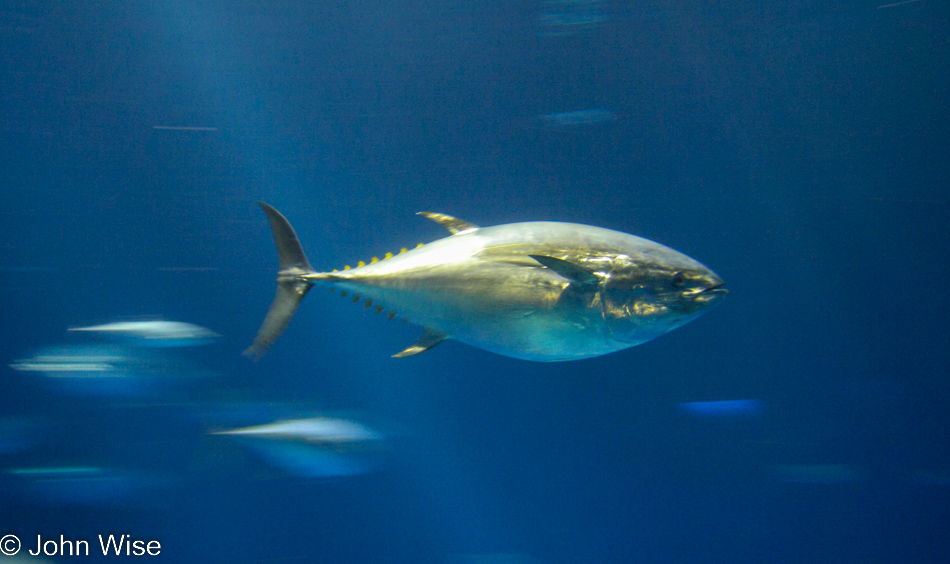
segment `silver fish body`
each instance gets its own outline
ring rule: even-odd
[[[212,434],[251,437],[264,439],[294,441],[318,444],[333,445],[383,440],[383,436],[355,421],[347,419],[339,419],[324,417],[315,417],[311,418],[279,421],[278,422],[217,432]]]
[[[168,347],[193,346],[209,343],[221,336],[209,329],[188,323],[172,321],[156,320],[152,321],[130,321],[116,322],[93,326],[70,328],[69,331],[80,332],[90,332],[105,335],[109,335],[127,339],[143,346],[156,347]]]
[[[423,214],[448,228],[452,235],[396,256],[356,268],[330,273],[317,273],[309,266],[290,225],[275,209],[261,203],[268,216],[281,257],[277,296],[255,342],[245,353],[258,357],[283,330],[301,298],[313,284],[326,284],[358,297],[379,310],[388,309],[427,330],[419,342],[394,356],[411,356],[450,338],[503,355],[534,361],[565,361],[598,356],[644,343],[697,317],[725,295],[722,280],[702,264],[681,253],[653,241],[604,228],[561,222],[525,222],[481,228],[443,214]]]

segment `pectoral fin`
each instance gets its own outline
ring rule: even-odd
[[[590,286],[599,284],[599,279],[596,274],[580,266],[565,260],[543,255],[528,255],[532,258],[544,266],[552,270],[561,276],[580,286]]]
[[[436,346],[449,338],[446,333],[428,328],[426,328],[424,334],[414,344],[393,356],[393,358],[401,358],[415,355],[426,351]]]

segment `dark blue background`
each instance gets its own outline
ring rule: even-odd
[[[176,562],[487,562],[462,555],[513,554],[504,564],[596,562],[947,562],[950,557],[950,379],[948,176],[950,172],[950,15],[944,2],[922,0],[885,8],[886,0],[602,2],[600,26],[551,37],[540,23],[544,2],[360,1],[318,2],[199,1],[5,2],[0,12],[0,301],[3,416],[39,421],[41,439],[32,451],[0,455],[2,468],[80,464],[125,468],[149,476],[148,487],[123,503],[47,504],[8,492],[0,503],[0,533],[88,538],[103,532],[161,539],[164,559]],[[275,255],[257,200],[269,201],[291,219],[315,267],[331,269],[445,235],[413,212],[433,209],[483,225],[529,220],[561,220],[600,225],[652,238],[699,259],[725,278],[732,295],[707,316],[648,345],[600,358],[559,364],[528,363],[449,343],[411,360],[390,359],[419,333],[315,289],[270,355],[257,365],[242,358],[273,294]],[[35,348],[69,340],[64,329],[140,314],[193,322],[226,335],[216,346],[179,352],[215,374],[172,397],[138,401],[53,395],[32,376],[5,367]],[[389,459],[375,474],[310,482],[268,469],[225,440],[205,435],[207,406],[249,401],[277,402],[349,411],[392,431]],[[767,405],[762,418],[707,420],[682,415],[678,402],[757,398]],[[578,127],[547,128],[540,114],[607,108],[617,119]],[[790,482],[780,468],[830,464],[847,472],[813,483]],[[153,126],[212,127],[213,131],[161,130]]]

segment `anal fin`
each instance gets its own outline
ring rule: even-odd
[[[412,345],[397,354],[393,355],[393,358],[401,358],[415,355],[426,351],[436,346],[450,337],[445,333],[434,329],[426,328],[424,334]]]

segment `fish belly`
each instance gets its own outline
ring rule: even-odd
[[[340,281],[333,285],[367,298],[415,324],[445,333],[452,338],[470,345],[510,357],[538,361],[572,360],[602,355],[629,346],[609,339],[599,309],[580,308],[560,303],[559,297],[564,285],[562,281],[537,268],[544,280],[531,280],[502,276],[478,277],[469,272],[467,276],[444,276],[406,277],[395,283],[391,280]]]

